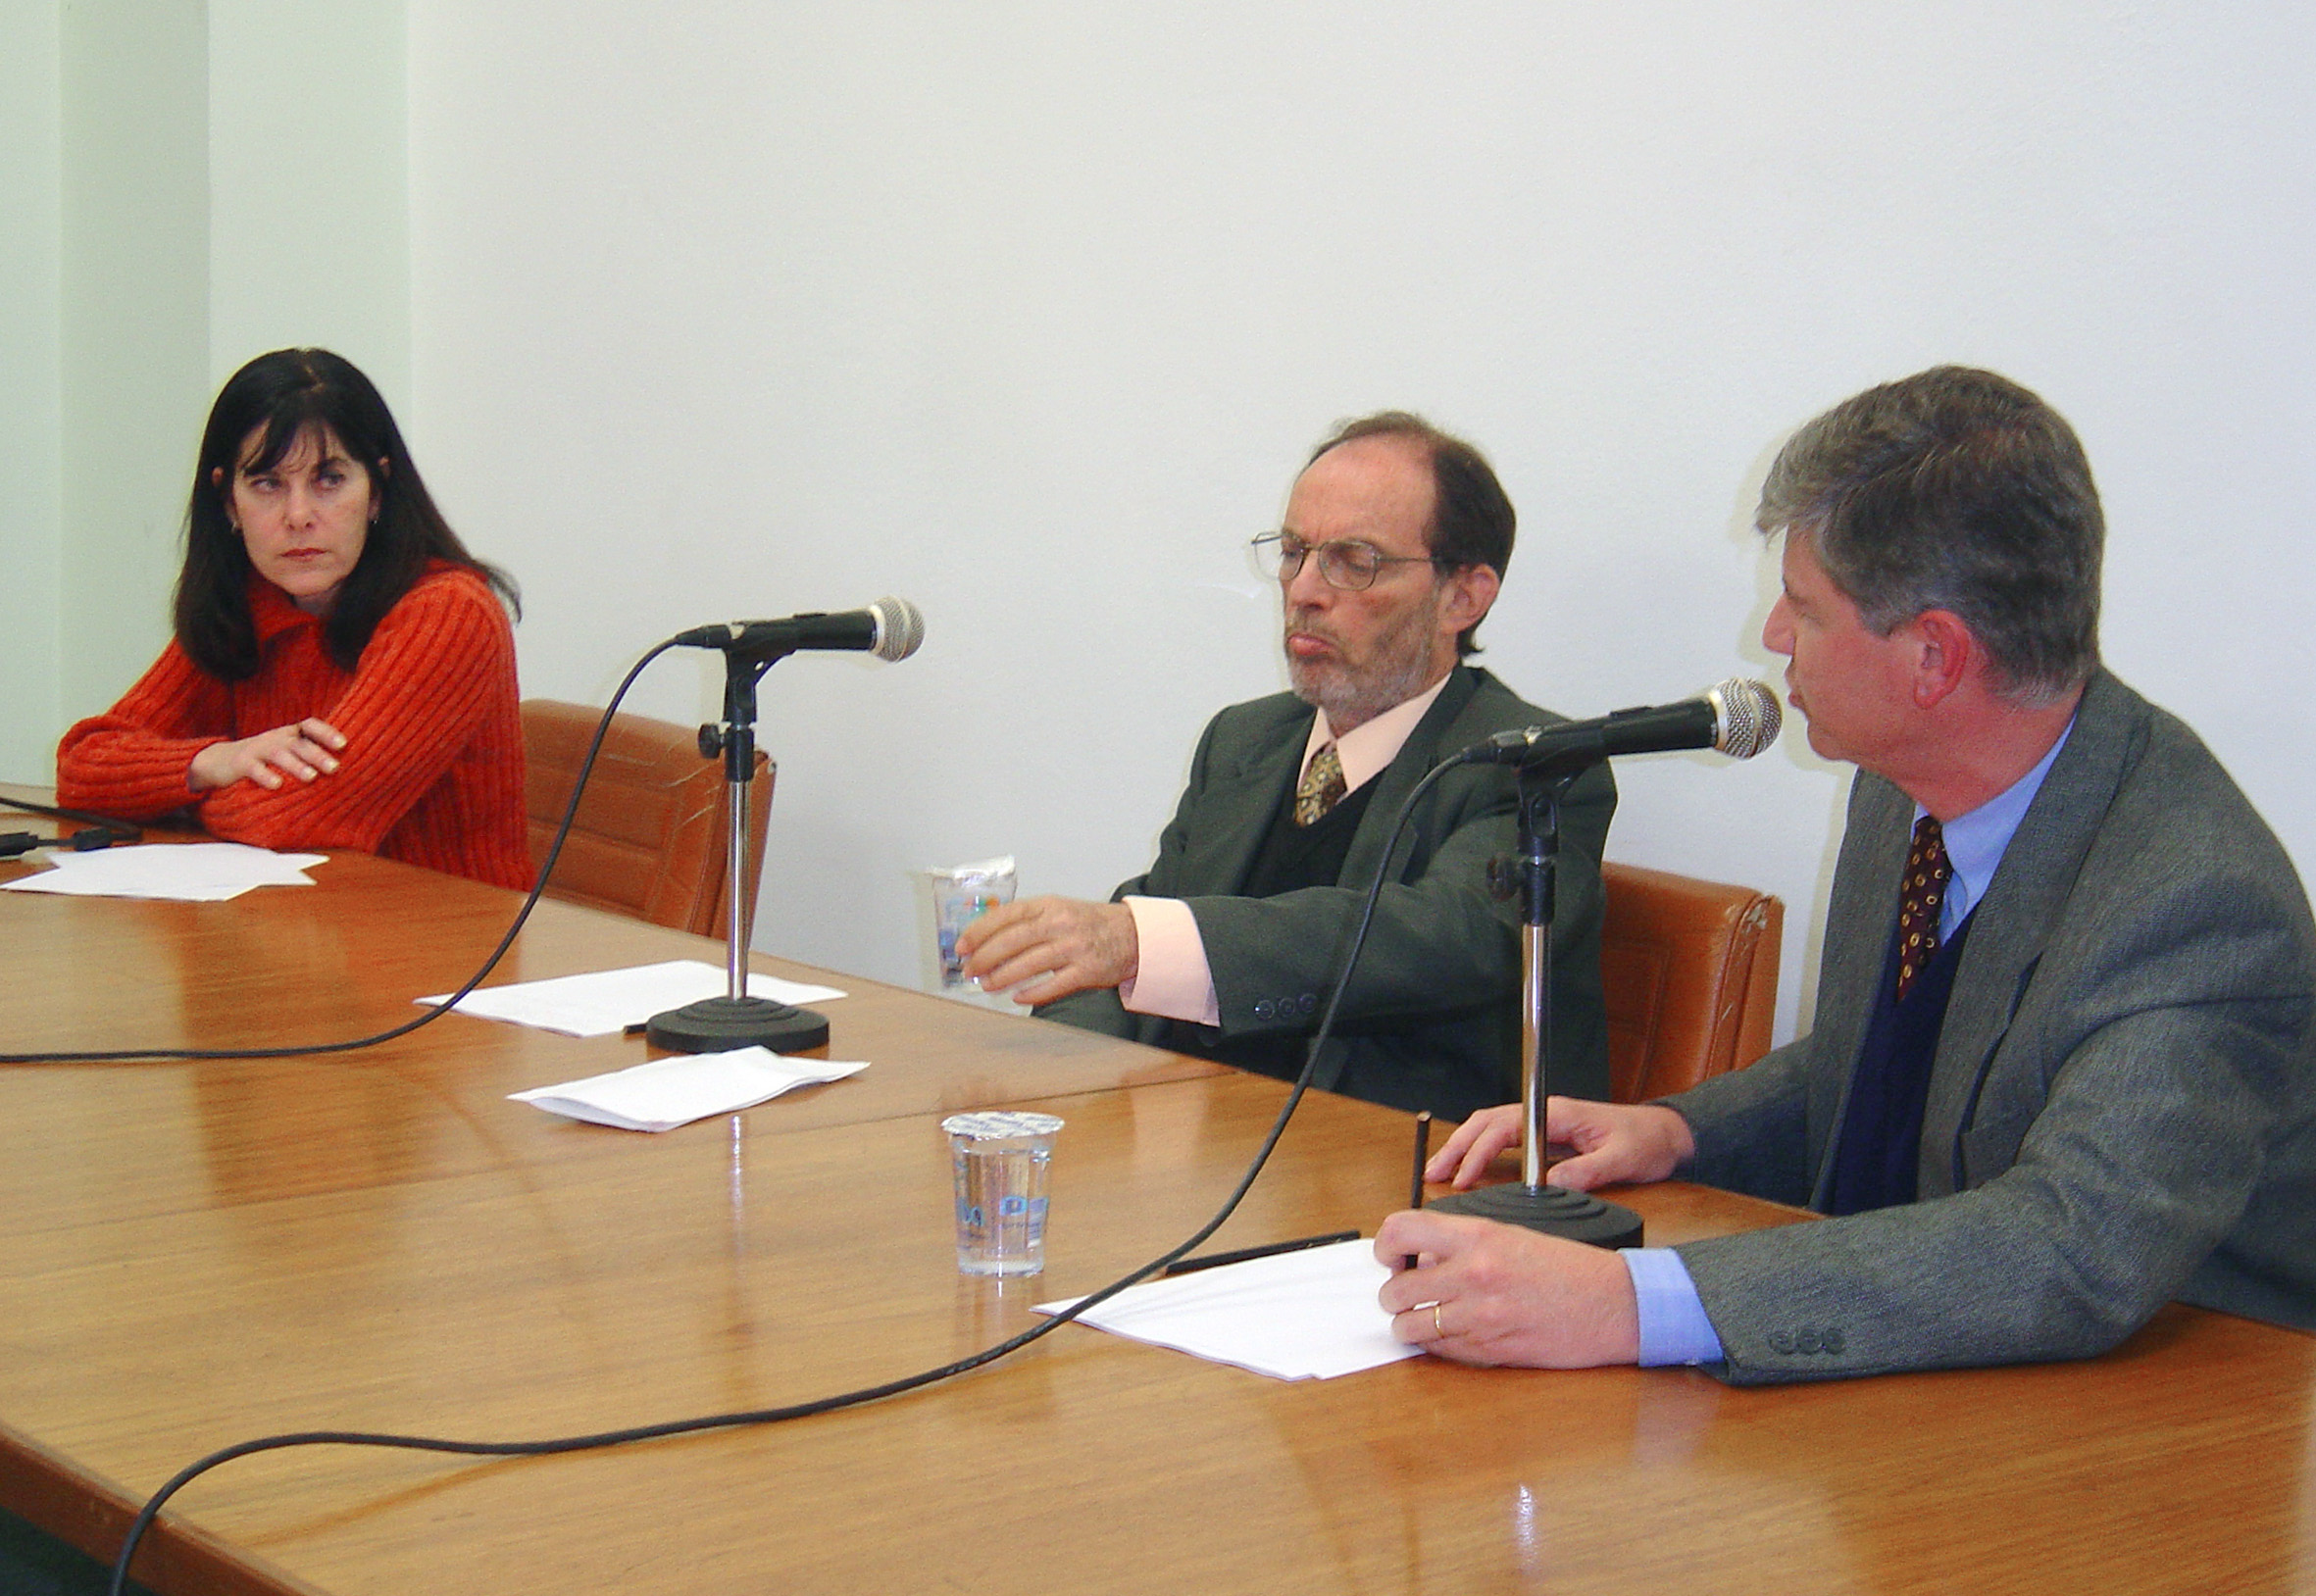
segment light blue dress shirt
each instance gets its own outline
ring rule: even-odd
[[[1637,1248],[1621,1251],[1634,1284],[1637,1309],[1640,1367],[1720,1363],[1725,1353],[1684,1263],[1675,1249]],[[1938,917],[1941,941],[1952,935],[1989,886],[2009,843],[2072,729],[2072,721],[2039,763],[2003,793],[1940,827],[1953,873]],[[1916,819],[1927,813],[1917,805]]]

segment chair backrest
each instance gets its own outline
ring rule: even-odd
[[[546,895],[702,934],[722,935],[729,923],[727,788],[722,762],[699,754],[696,729],[633,715],[615,716]],[[547,700],[528,700],[521,706],[527,760],[526,805],[533,865],[543,862],[601,713],[598,709]],[[759,749],[750,793],[746,890],[752,900],[759,884],[775,770]]]
[[[1784,910],[1781,899],[1758,891],[1613,862],[1602,866],[1605,903],[1601,957],[1614,1101],[1638,1102],[1683,1090],[1712,1075],[1747,1066],[1768,1050],[1777,991]]]

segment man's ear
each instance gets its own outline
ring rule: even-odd
[[[1933,709],[1962,685],[1975,669],[1985,666],[1986,653],[1965,622],[1951,611],[1936,609],[1925,611],[1906,623],[1913,655],[1912,696],[1918,708]]]
[[[1458,570],[1445,577],[1441,619],[1451,632],[1459,633],[1479,623],[1489,611],[1500,590],[1500,575],[1491,566],[1474,565]]]

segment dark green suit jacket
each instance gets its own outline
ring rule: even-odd
[[[1038,1010],[1044,1017],[1190,1053],[1209,1052],[1237,1038],[1314,1032],[1356,913],[1383,858],[1390,827],[1409,792],[1436,764],[1494,733],[1561,719],[1521,700],[1485,671],[1460,666],[1391,764],[1380,775],[1336,883],[1259,899],[1237,895],[1295,780],[1315,711],[1288,693],[1227,708],[1209,723],[1192,762],[1189,782],[1150,870],[1113,894],[1185,899],[1196,921],[1216,987],[1221,1024],[1214,1028],[1127,1013],[1113,991],[1080,993]],[[1503,769],[1473,766],[1450,772],[1422,799],[1400,843],[1317,1083],[1355,1097],[1453,1118],[1519,1097],[1519,906],[1492,897],[1485,874],[1490,860],[1511,855],[1517,830],[1515,778]],[[1613,780],[1603,766],[1581,777],[1562,806],[1554,948],[1551,1090],[1603,1099],[1609,1072],[1599,972],[1600,857],[1616,800]]]

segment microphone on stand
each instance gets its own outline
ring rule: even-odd
[[[754,906],[744,888],[746,878],[748,791],[755,758],[756,682],[775,662],[802,650],[869,651],[894,663],[915,653],[925,638],[924,617],[910,601],[887,596],[854,612],[808,612],[784,619],[740,621],[695,627],[671,638],[671,645],[718,649],[726,654],[725,723],[701,726],[701,753],[725,759],[727,773],[727,878],[729,889],[726,993],[652,1016],[645,1031],[654,1047],[698,1054],[759,1045],[778,1053],[801,1052],[827,1044],[830,1024],[819,1013],[748,994],[746,961]]]
[[[923,614],[907,600],[886,596],[859,610],[838,613],[807,612],[785,619],[741,621],[699,626],[680,633],[672,640],[677,646],[714,648],[737,655],[777,657],[807,650],[869,651],[891,663],[911,656],[923,642],[925,630]]]
[[[1622,710],[1606,717],[1502,732],[1457,756],[1456,763],[1515,767],[1521,794],[1516,888],[1523,897],[1522,1097],[1523,1162],[1521,1181],[1454,1193],[1431,1205],[1437,1210],[1473,1215],[1608,1248],[1640,1245],[1644,1228],[1637,1213],[1598,1198],[1546,1184],[1544,1157],[1551,1025],[1552,879],[1558,843],[1557,792],[1587,767],[1619,755],[1708,747],[1740,759],[1754,757],[1776,739],[1783,718],[1775,692],[1759,681],[1731,679],[1680,704]]]
[[[1669,705],[1631,708],[1590,720],[1533,726],[1500,732],[1456,756],[1458,763],[1507,765],[1523,769],[1560,764],[1585,765],[1615,756],[1708,747],[1737,759],[1752,758],[1776,740],[1782,726],[1782,709],[1776,694],[1761,681],[1735,678],[1716,684],[1697,697]]]

